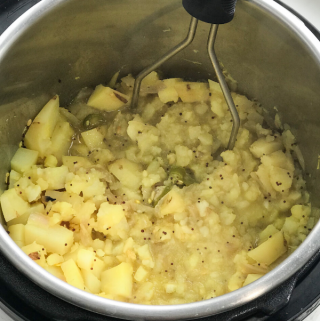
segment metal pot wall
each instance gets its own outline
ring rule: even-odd
[[[137,73],[182,39],[186,34],[190,17],[183,9],[180,0],[137,0],[133,2],[129,0],[42,0],[8,28],[0,38],[0,157],[1,161],[0,176],[4,178],[19,142],[27,120],[34,117],[48,99],[55,93],[60,94],[62,105],[67,104],[83,86],[91,86],[108,81],[112,74],[121,68],[121,74]],[[220,28],[217,45],[217,53],[226,68],[239,83],[239,92],[258,99],[273,117],[275,105],[282,116],[283,121],[291,125],[297,137],[305,160],[308,184],[313,206],[319,206],[319,174],[317,169],[320,131],[319,113],[320,99],[320,43],[300,20],[271,0],[239,1],[234,21]],[[214,299],[190,304],[171,306],[143,306],[107,300],[76,289],[50,275],[29,259],[12,241],[1,225],[0,229],[0,249],[14,265],[34,282],[56,296],[73,304],[98,313],[121,318],[139,320],[176,320],[200,318],[236,308],[257,298],[283,283],[304,266],[320,247],[319,223],[305,241],[293,254],[274,270],[252,284],[229,294]],[[205,50],[209,25],[201,24],[193,45],[162,66],[164,76],[200,80],[214,77],[211,65]],[[1,179],[1,190],[7,188]]]

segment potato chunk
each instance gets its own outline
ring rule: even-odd
[[[34,150],[39,152],[39,157],[44,157],[49,147],[51,147],[51,137],[59,117],[59,96],[56,95],[46,104],[36,117],[27,132],[24,139],[25,145],[28,149]]]
[[[119,159],[111,164],[110,166],[109,164],[109,171],[125,186],[134,190],[138,189],[141,184],[142,177],[142,173],[140,165],[130,161],[126,159]]]
[[[185,208],[185,204],[183,199],[179,193],[178,192],[178,188],[173,188],[164,198],[160,206],[160,212],[162,216],[170,214],[179,213],[183,212]]]
[[[179,96],[177,90],[173,87],[168,87],[163,89],[158,92],[159,98],[161,102],[166,103],[173,101],[174,102],[178,102],[179,98]]]
[[[27,224],[25,227],[25,244],[30,244],[35,241],[40,244],[43,244],[46,248],[48,252],[63,255],[68,252],[73,244],[73,232],[61,226],[55,226],[44,228],[38,226]]]
[[[77,265],[82,269],[90,271],[91,267],[92,268],[95,256],[94,252],[89,250],[84,249],[80,249],[78,252],[77,259]]]
[[[281,142],[277,140],[271,141],[269,142],[265,139],[267,138],[260,138],[251,145],[250,148],[251,153],[256,157],[259,158],[265,155],[268,155],[279,150],[281,150],[283,146]]]
[[[274,235],[275,234],[280,231],[272,224],[269,224],[261,233],[260,231],[259,238],[259,245],[264,242],[268,240],[270,236]]]
[[[87,158],[78,156],[62,156],[62,161],[63,165],[67,166],[69,171],[72,172],[76,171],[75,170],[75,168],[83,168],[81,167],[87,168],[91,166],[92,166],[92,164]]]
[[[117,266],[108,270],[103,272],[101,276],[101,290],[107,294],[118,295],[127,298],[131,297],[133,281],[132,280],[133,269],[130,263],[123,262]]]
[[[257,280],[263,276],[263,274],[248,274],[248,275],[243,284],[243,286],[245,286]]]
[[[40,154],[36,151],[24,148],[19,148],[13,157],[11,161],[11,169],[20,173],[22,173],[31,168],[31,166],[37,164],[38,154]]]
[[[26,227],[22,224],[15,224],[17,225],[13,225],[8,228],[8,233],[9,231],[10,236],[13,240],[19,247],[23,247],[25,245],[24,240],[24,227]]]
[[[92,272],[85,270],[83,270],[81,271],[85,286],[88,288],[91,293],[95,294],[99,294],[101,291],[101,282]]]
[[[101,204],[99,211],[97,215],[97,219],[98,225],[102,227],[102,229],[104,229],[112,227],[119,223],[125,216],[124,213],[123,209],[121,205],[114,205],[106,202]]]
[[[73,130],[68,122],[59,122],[56,126],[53,133],[51,141],[52,143],[51,145],[49,154],[51,154],[56,157],[59,162],[61,164],[62,156],[67,154],[71,144],[71,140],[74,133],[74,130]]]
[[[209,98],[209,93],[208,84],[204,83],[190,82],[179,82],[175,85],[174,89],[175,88],[179,96],[183,102],[191,103],[194,102],[200,102],[207,101]]]
[[[274,262],[287,251],[287,246],[286,248],[284,237],[282,232],[278,232],[266,241],[253,250],[248,253],[248,256],[256,261],[256,262],[261,263],[268,265],[272,264]]]
[[[30,205],[19,196],[14,188],[7,190],[1,195],[0,200],[2,211],[6,222],[8,222],[22,215],[29,209]]]
[[[276,191],[281,192],[282,190],[286,190],[290,188],[292,184],[293,178],[293,172],[289,172],[288,170],[280,168],[281,167],[272,167],[270,171],[270,181],[272,186]]]
[[[104,137],[102,133],[96,128],[80,133],[86,145],[89,149],[90,150],[104,148],[106,148],[106,146],[104,142]]]
[[[31,214],[35,213],[44,214],[44,205],[41,203],[36,203],[32,205],[25,211],[25,213],[18,217],[14,219],[9,221],[7,225],[9,226],[19,224],[23,224],[23,225],[27,224],[28,219]]]
[[[41,178],[48,183],[48,189],[57,190],[62,189],[65,187],[66,177],[68,173],[68,169],[65,165],[60,167],[50,168],[40,169],[38,170],[39,178]]]
[[[33,243],[28,245],[21,248],[22,251],[26,254],[34,261],[38,264],[43,267],[46,267],[46,262],[45,255],[47,254],[46,250],[43,245],[33,242]]]
[[[66,279],[67,283],[82,290],[84,290],[84,281],[81,274],[80,270],[77,266],[73,259],[69,259],[69,260],[61,264],[61,268],[63,272]]]
[[[124,105],[128,103],[129,99],[129,97],[119,92],[114,90],[109,87],[105,87],[102,85],[98,85],[90,97],[87,104],[92,107],[99,109],[99,110],[110,111],[116,110],[120,108]]]

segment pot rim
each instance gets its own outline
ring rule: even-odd
[[[14,242],[2,226],[0,226],[0,250],[17,269],[42,288],[54,295],[72,304],[93,312],[117,318],[140,320],[177,320],[201,318],[228,311],[248,303],[273,289],[280,284],[284,282],[307,263],[320,247],[320,223],[319,221],[305,241],[285,260],[276,268],[255,282],[233,292],[208,300],[186,304],[158,306],[127,303],[106,299],[75,288],[55,277],[28,258]],[[293,32],[303,43],[320,66],[320,42],[304,24],[295,16],[276,2],[267,0],[245,0],[249,3],[272,15]],[[18,40],[26,28],[30,26],[42,17],[47,12],[65,2],[67,0],[42,0],[17,19],[0,37],[0,62],[13,43]]]

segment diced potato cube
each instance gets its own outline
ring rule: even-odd
[[[90,106],[96,108],[100,110],[110,111],[117,110],[123,106],[123,105],[127,104],[129,100],[128,96],[121,93],[112,89],[109,87],[105,87],[102,85],[98,85],[90,97],[87,103],[89,107]]]
[[[287,217],[285,220],[285,222],[282,228],[282,230],[285,234],[286,235],[294,235],[298,233],[298,228],[299,230],[300,225],[299,221],[294,217]]]
[[[221,223],[224,225],[231,225],[233,223],[237,216],[231,212],[227,211],[223,211],[225,212],[221,212],[219,216],[220,216]]]
[[[25,227],[25,244],[30,244],[36,241],[36,242],[44,245],[48,252],[63,255],[68,252],[73,244],[73,232],[61,226],[54,226],[47,228],[42,228],[38,226],[27,224]]]
[[[151,268],[155,267],[154,266],[154,262],[149,248],[148,244],[145,244],[137,249],[137,253],[142,262],[142,264]]]
[[[104,253],[105,251],[106,255],[111,255],[113,252],[113,244],[111,240],[107,239],[105,241]]]
[[[272,186],[276,191],[281,192],[282,190],[286,190],[290,188],[292,186],[293,176],[293,172],[288,172],[288,170],[280,168],[281,167],[271,167],[270,172],[270,181]]]
[[[62,157],[62,156],[67,154],[71,144],[72,137],[74,133],[74,131],[68,122],[58,122],[56,126],[52,135],[51,141],[52,143],[48,153],[54,155],[57,159],[59,163],[61,163]]]
[[[158,94],[160,101],[164,103],[173,102],[178,102],[179,98],[179,96],[177,90],[173,87],[169,87],[159,90]]]
[[[291,157],[286,155],[283,151],[280,150],[266,156],[262,156],[261,161],[261,162],[267,166],[272,167],[270,166],[279,167],[285,169],[291,172],[295,171],[294,170],[294,166],[293,161]]]
[[[164,216],[165,215],[184,212],[185,208],[185,204],[183,199],[182,196],[178,193],[177,188],[173,188],[163,199],[160,206],[160,215]]]
[[[165,287],[166,293],[170,294],[175,292],[177,287],[177,285],[175,284],[169,283],[171,284],[166,284]]]
[[[90,150],[89,149],[85,144],[74,143],[71,148],[70,150],[70,154],[73,156],[76,156],[87,157],[87,154],[88,156]]]
[[[96,257],[93,262],[93,266],[91,271],[91,268],[90,270],[98,279],[100,279],[102,271],[105,269],[105,262],[100,259]]]
[[[221,88],[218,82],[213,81],[209,79],[208,81],[209,83],[209,87],[212,94],[219,94],[223,95]]]
[[[28,219],[30,215],[31,214],[35,213],[35,214],[39,213],[40,214],[44,214],[44,205],[41,203],[36,203],[30,206],[30,207],[25,213],[18,217],[8,222],[7,225],[9,226],[17,224],[23,224],[23,225],[27,224]]]
[[[43,108],[36,117],[26,133],[24,141],[27,148],[33,150],[38,151],[40,157],[44,157],[48,149],[51,145],[51,137],[59,117],[59,96],[54,96]]]
[[[174,87],[178,93],[178,94],[182,101],[187,103],[208,101],[209,97],[209,93],[208,84],[204,83],[190,82],[179,82]]]
[[[49,227],[50,223],[50,217],[47,217],[49,216],[42,214],[39,213],[35,214],[31,214],[29,217],[27,224],[37,226],[45,229]]]
[[[248,274],[247,279],[246,277],[244,284],[243,282],[243,286],[245,286],[257,280],[263,276],[263,274]]]
[[[47,254],[46,250],[43,245],[38,244],[35,242],[31,244],[23,247],[20,249],[26,254],[34,261],[41,266],[44,267],[46,266],[46,262],[45,255]]]
[[[51,266],[47,265],[43,267],[44,269],[54,276],[63,281],[66,282],[66,280],[62,270],[60,266]]]
[[[253,250],[249,252],[248,251],[248,256],[256,261],[256,262],[261,263],[268,265],[272,264],[274,262],[280,257],[287,251],[287,246],[286,248],[284,237],[282,232],[278,232],[266,241]]]
[[[4,191],[0,198],[1,206],[4,217],[7,223],[8,222],[24,214],[30,207],[30,205],[19,196],[14,188]]]
[[[262,163],[259,167],[257,172],[256,173],[252,173],[252,175],[256,174],[261,184],[264,188],[265,192],[269,193],[272,197],[276,194],[274,190],[270,181],[270,177],[269,168],[267,167],[263,164]]]
[[[89,130],[81,133],[81,137],[82,137],[85,143],[89,149],[90,150],[102,148],[106,148],[106,146],[104,142],[104,137],[102,133],[96,128]]]
[[[101,282],[92,272],[85,270],[83,270],[81,271],[85,286],[89,289],[91,293],[95,294],[99,294],[101,291]]]
[[[111,164],[110,166],[109,164],[109,171],[125,186],[134,190],[138,189],[141,185],[142,177],[142,170],[139,164],[130,161],[126,159],[119,159]]]
[[[68,173],[68,169],[67,166],[60,166],[62,167],[48,168],[42,169],[40,172],[39,178],[41,178],[48,183],[48,185],[47,189],[57,190],[65,188],[66,177]]]
[[[212,96],[210,100],[211,104],[211,109],[213,113],[219,117],[223,117],[227,111],[226,107],[225,109],[223,98],[213,97]]]
[[[110,150],[106,149],[101,149],[97,150],[94,150],[90,155],[93,160],[95,164],[100,164],[106,167],[107,167],[110,162],[115,160],[115,158],[113,154]]]
[[[84,249],[80,249],[78,252],[77,259],[76,264],[77,262],[78,267],[82,268],[80,269],[91,271],[89,270],[93,267],[93,263],[95,258],[95,253],[92,251]]]
[[[55,212],[60,214],[61,216],[61,220],[64,221],[70,221],[76,213],[75,209],[71,206],[73,205],[67,202],[61,202],[57,201],[59,202],[54,203],[51,208],[51,212]]]
[[[138,281],[139,282],[143,281],[146,277],[148,275],[148,271],[142,266],[140,266],[137,270],[135,274],[134,279]]]
[[[267,139],[265,138],[260,138],[251,145],[250,148],[251,153],[256,157],[259,158],[265,155],[268,155],[272,153],[282,149],[283,147],[282,143],[281,142],[277,140],[271,141],[267,141]]]
[[[17,181],[21,178],[21,174],[13,170],[10,171],[9,182],[9,189],[14,188],[15,185]]]
[[[47,263],[51,266],[59,265],[64,262],[64,260],[63,256],[60,255],[56,253],[54,253],[50,255],[47,258]]]
[[[159,80],[159,76],[157,72],[155,71],[153,71],[147,75],[143,80],[142,82],[142,86],[156,86],[158,84]]]
[[[34,184],[27,187],[26,187],[24,191],[26,196],[29,203],[33,202],[39,199],[41,195],[41,187],[38,185],[34,185]]]
[[[291,209],[292,216],[295,218],[299,220],[308,218],[309,217],[311,213],[311,209],[310,206],[300,205],[294,205]]]
[[[62,156],[62,161],[63,165],[67,166],[69,171],[72,172],[76,171],[75,170],[75,168],[82,168],[82,167],[86,168],[92,166],[92,164],[87,158],[78,156]]]
[[[269,224],[261,233],[260,231],[259,238],[259,245],[267,240],[271,236],[272,236],[278,232],[280,231],[272,224]]]
[[[125,212],[123,211],[123,207],[120,205],[109,204],[108,202],[105,202],[100,205],[100,208],[97,215],[97,221],[99,226],[102,226],[102,229],[106,229],[114,226],[118,224],[125,216]]]
[[[245,279],[245,275],[244,274],[240,272],[235,272],[237,273],[233,274],[229,280],[228,284],[228,288],[230,291],[234,291],[242,287],[243,283]]]
[[[52,155],[48,155],[45,159],[44,166],[47,167],[57,167],[58,161],[56,157]]]
[[[101,290],[107,294],[118,295],[126,298],[130,298],[132,293],[132,287],[133,283],[132,279],[133,269],[130,263],[123,262],[115,267],[110,269],[103,272],[101,276]]]
[[[131,237],[127,239],[124,245],[123,249],[123,253],[125,253],[129,250],[133,249],[136,245],[136,244],[133,239],[132,237]]]
[[[101,250],[103,250],[105,246],[105,242],[99,239],[95,239],[92,244],[93,249],[96,250],[96,251],[100,249]]]
[[[11,161],[11,169],[17,171],[17,172],[22,173],[31,168],[31,166],[36,164],[38,158],[39,152],[37,151],[32,150],[24,148],[19,148],[16,152]]]
[[[61,268],[63,272],[66,279],[67,283],[82,290],[84,290],[84,281],[81,274],[80,270],[77,266],[73,259],[69,259],[69,260],[61,264]]]
[[[26,227],[22,224],[18,224],[10,226],[9,225],[8,230],[9,234],[12,239],[19,247],[23,247],[25,245],[24,240],[24,227]]]

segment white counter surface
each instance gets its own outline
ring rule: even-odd
[[[282,0],[282,2],[290,6],[312,23],[314,26],[320,30],[320,0]],[[311,315],[307,317],[304,321],[320,321],[320,307],[318,307]],[[8,316],[7,316],[0,308],[0,321],[14,321]]]

